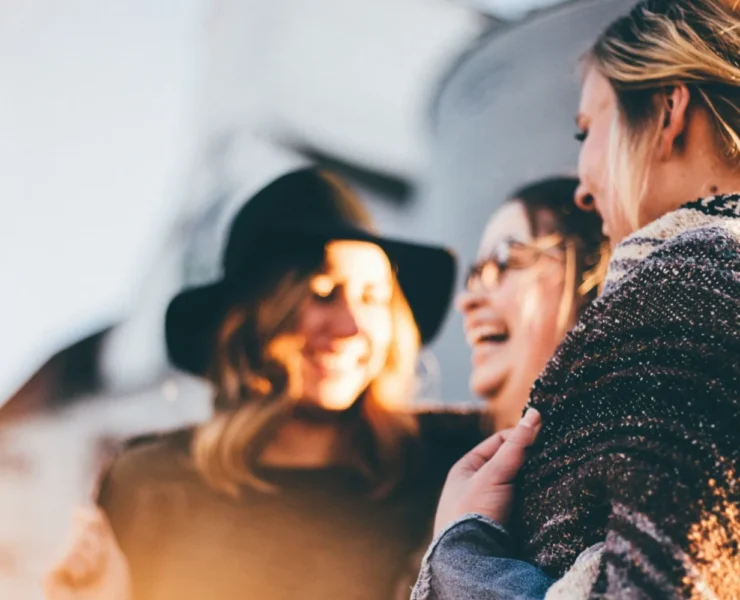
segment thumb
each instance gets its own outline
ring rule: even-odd
[[[541,416],[537,410],[530,408],[506,438],[490,461],[480,468],[481,476],[494,485],[509,483],[513,481],[526,458],[527,449],[534,443],[541,427]]]
[[[478,471],[497,453],[513,430],[514,429],[507,429],[498,432],[481,442],[461,458],[453,467],[458,473],[470,476]]]

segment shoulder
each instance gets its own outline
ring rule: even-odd
[[[685,231],[653,247],[645,258],[638,261],[629,274],[613,286],[613,291],[634,289],[639,286],[669,285],[716,284],[722,287],[735,287],[740,285],[740,220],[722,224],[714,224]],[[638,238],[627,243],[639,255],[643,250],[643,240]],[[607,290],[606,296],[611,296],[611,291]]]
[[[630,279],[624,283],[611,299],[607,297],[607,307],[612,304],[612,312],[622,312],[627,324],[633,321],[641,323],[673,323],[700,324],[705,328],[712,320],[717,324],[724,319],[727,325],[737,324],[737,312],[740,307],[740,230],[736,233],[723,227],[713,226],[684,232],[667,241],[646,258]]]
[[[737,340],[740,327],[740,232],[724,226],[713,225],[687,230],[664,241],[609,290],[589,306],[549,363],[535,387],[535,394],[557,391],[558,397],[571,396],[578,390],[587,396],[593,386],[625,392],[624,385],[655,386],[662,375],[668,377],[659,385],[676,386],[679,374],[697,383],[711,376],[726,385],[731,383],[727,373],[716,369],[735,369],[738,363]],[[686,389],[696,388],[685,381]]]
[[[211,495],[191,465],[189,455],[189,441],[193,432],[184,430],[165,434],[143,436],[129,440],[114,459],[100,480],[97,502],[107,516],[118,541],[127,556],[152,561],[156,560],[153,554],[164,536],[176,536],[186,534],[195,515],[208,506]]]
[[[718,311],[731,319],[732,313],[740,308],[740,222],[728,225],[714,225],[687,230],[662,242],[634,266],[627,275],[613,283],[586,311],[581,321],[575,328],[576,332],[584,330],[588,322],[597,322],[601,325],[595,333],[605,333],[607,328],[649,323],[652,319],[657,322],[694,320]],[[639,248],[640,238],[631,242]],[[617,320],[611,320],[610,316],[622,314]]]
[[[150,434],[133,438],[127,441],[112,459],[102,474],[100,482],[100,500],[103,505],[111,499],[112,494],[119,495],[139,490],[148,485],[156,483],[179,482],[192,478],[195,474],[191,467],[189,451],[193,429],[184,429],[166,433]]]
[[[740,273],[740,220],[724,225],[718,224],[694,229],[686,231],[665,242],[645,260],[645,268],[649,270],[658,269],[665,264],[670,264],[678,268],[682,268],[690,273],[692,269],[702,268],[721,272]],[[666,272],[665,277],[675,275],[671,272]]]
[[[181,464],[183,459],[187,460],[194,429],[189,428],[163,433],[158,433],[139,436],[129,439],[123,447],[118,457],[118,461],[122,464],[135,466],[146,465],[152,468],[160,468],[164,465],[170,465],[173,461]]]

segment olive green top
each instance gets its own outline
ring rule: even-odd
[[[299,469],[262,469],[261,476],[281,487],[280,493],[267,493],[245,487],[238,501],[209,488],[192,468],[188,453],[191,431],[182,431],[133,443],[121,454],[102,483],[100,499],[131,567],[135,600],[253,599],[258,600],[389,600],[408,596],[430,534],[436,503],[449,467],[483,437],[476,414],[427,413],[420,415],[419,460],[393,494],[383,500],[373,500],[368,494],[368,485],[358,473],[347,468]]]

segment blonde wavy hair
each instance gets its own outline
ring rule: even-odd
[[[648,175],[647,158],[655,148],[667,113],[666,104],[655,100],[673,85],[683,84],[689,88],[693,105],[705,109],[713,123],[718,149],[730,167],[740,168],[740,0],[643,0],[636,5],[629,14],[616,20],[604,31],[584,57],[584,69],[594,67],[608,80],[616,93],[619,110],[611,131],[609,143],[609,172],[612,189],[617,191],[626,211],[636,226]]]
[[[325,251],[322,245],[313,251],[297,252],[283,258],[282,263],[270,266],[277,273],[248,298],[231,308],[219,327],[211,378],[216,386],[215,415],[196,430],[190,451],[196,469],[211,488],[236,497],[242,485],[273,492],[277,489],[261,478],[256,469],[260,454],[281,426],[291,417],[300,394],[296,390],[296,362],[299,354],[290,334],[295,329],[300,305],[310,293],[310,278],[322,266]],[[371,485],[372,493],[380,497],[391,491],[405,472],[408,444],[417,434],[417,422],[409,413],[398,409],[407,401],[412,391],[421,338],[407,301],[395,277],[390,307],[392,316],[393,338],[385,365],[351,409],[357,416],[352,436],[358,467]],[[350,197],[354,210],[361,211],[358,202]]]

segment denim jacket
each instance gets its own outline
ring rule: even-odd
[[[554,580],[533,565],[512,558],[512,543],[508,533],[501,525],[481,515],[469,514],[454,522],[438,535],[427,550],[416,584],[412,590],[411,600],[543,600]]]

